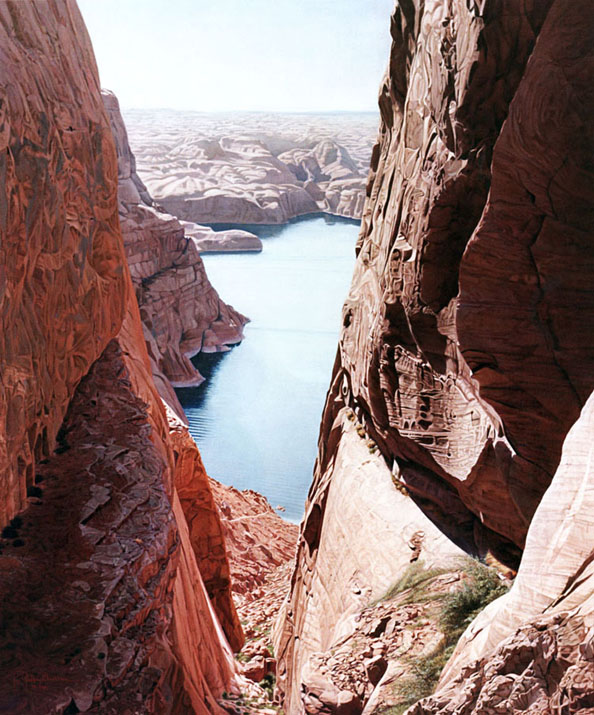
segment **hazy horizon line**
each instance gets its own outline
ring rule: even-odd
[[[200,114],[229,114],[233,113],[250,114],[335,114],[379,114],[379,106],[375,109],[310,109],[306,110],[302,109],[296,109],[292,110],[288,109],[191,109],[168,107],[150,107],[128,106],[120,104],[121,111],[160,111],[183,112],[190,112]]]

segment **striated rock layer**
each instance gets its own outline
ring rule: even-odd
[[[238,649],[244,637],[231,601],[221,526],[196,448],[182,447],[171,429],[155,384],[119,227],[116,152],[101,98],[93,53],[80,13],[72,0],[0,4],[0,60],[2,168],[0,199],[2,221],[0,319],[1,422],[0,505],[3,526],[0,553],[2,603],[0,708],[10,713],[87,712],[223,713],[217,702],[223,691],[238,691],[236,668],[227,639]],[[188,489],[204,509],[197,519],[183,502]],[[204,556],[205,545],[220,545]]]
[[[76,386],[120,328],[128,286],[123,268],[125,262],[113,200],[117,187],[117,169],[109,127],[105,124],[90,42],[75,6],[62,6],[69,23],[61,25],[49,3],[0,3],[0,90],[2,97],[0,125],[0,170],[2,177],[0,264],[0,354],[2,358],[2,379],[0,387],[0,523],[4,523],[26,504],[27,489],[34,485],[35,461],[48,457]],[[55,35],[40,33],[40,25],[47,22]],[[23,61],[24,45],[29,49],[28,62]]]
[[[594,708],[594,572],[591,546],[594,529],[594,473],[593,468],[594,398],[592,394],[564,443],[561,463],[531,522],[522,562],[512,589],[503,597],[489,605],[470,626],[461,639],[443,674],[436,694],[409,710],[410,713],[453,713],[512,712],[526,711],[530,706],[533,712],[591,712]]]
[[[274,510],[265,497],[252,490],[240,491],[233,487],[224,485],[213,479],[210,480],[213,496],[218,508],[232,573],[232,588],[237,603],[242,604],[258,598],[259,588],[276,568],[293,560],[299,527],[282,519]]]
[[[175,217],[164,212],[157,207],[136,172],[136,160],[131,151],[117,99],[111,92],[103,91],[103,100],[108,113],[118,156],[118,192],[120,220],[125,250],[141,313],[149,354],[157,367],[174,386],[198,384],[203,380],[189,358],[201,351],[212,352],[222,350],[241,341],[246,319],[222,301],[208,279],[194,239],[185,235],[184,228]],[[221,237],[205,227],[202,232],[225,245],[238,239],[235,235]]]
[[[592,228],[594,215],[592,53],[594,33],[587,1],[551,0],[518,3],[505,0],[399,2],[392,19],[393,42],[387,74],[380,93],[381,127],[373,154],[354,279],[343,312],[344,325],[321,429],[319,458],[302,528],[292,593],[279,645],[287,655],[287,672],[280,679],[291,712],[303,712],[299,689],[306,687],[311,622],[321,610],[316,601],[336,588],[338,575],[319,559],[344,516],[328,506],[341,481],[335,475],[346,437],[335,428],[344,407],[350,407],[392,471],[397,488],[409,494],[430,519],[468,553],[489,555],[517,568],[534,513],[559,464],[563,442],[594,386]],[[344,563],[356,564],[361,546],[358,526],[340,554]],[[553,689],[581,656],[576,650],[557,673],[542,676]],[[338,613],[319,625],[321,642],[332,637]],[[466,712],[482,712],[476,688],[465,703]],[[484,691],[495,688],[496,672],[485,664]],[[573,580],[575,563],[567,561],[563,574]],[[523,661],[518,654],[514,666],[520,674]]]
[[[301,529],[291,593],[276,625],[277,684],[287,713],[335,713],[340,702],[346,706],[344,712],[360,713],[366,701],[373,696],[367,678],[349,677],[337,685],[328,673],[321,672],[320,667],[356,639],[362,612],[382,599],[403,571],[420,558],[427,567],[452,566],[464,554],[429,521],[403,489],[396,489],[393,476],[376,447],[365,434],[361,425],[355,423],[353,413],[343,408],[336,417],[329,438],[332,460],[318,462],[315,481],[309,496],[305,520]],[[417,642],[423,638],[416,633]]]

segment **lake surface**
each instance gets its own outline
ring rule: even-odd
[[[347,294],[354,265],[354,250],[359,228],[358,222],[330,217],[317,216],[297,220],[285,226],[241,226],[261,236],[264,245],[262,253],[202,254],[208,275],[222,298],[252,320],[245,328],[245,340],[229,352],[196,356],[193,362],[207,379],[200,387],[179,389],[177,393],[188,417],[191,432],[198,444],[208,473],[221,482],[243,489],[250,488],[264,494],[273,506],[281,505],[286,508],[285,518],[299,522],[312,478],[320,420],[337,347],[342,305]]]

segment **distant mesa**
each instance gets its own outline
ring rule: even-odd
[[[192,112],[137,111],[127,113],[127,122],[134,140],[139,173],[155,200],[168,211],[187,222],[214,224],[282,224],[295,217],[321,212],[357,219],[362,215],[370,156],[377,129],[375,115],[347,114],[304,117],[290,114],[241,114],[211,115]],[[257,250],[255,240],[239,236],[222,238],[198,232],[198,250]]]

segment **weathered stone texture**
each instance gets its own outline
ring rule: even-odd
[[[100,97],[94,57],[82,19],[73,3],[1,2],[0,7],[0,234],[0,354],[1,364],[0,401],[0,523],[6,523],[25,503],[27,488],[33,485],[36,461],[49,455],[75,387],[121,326],[127,287],[122,266],[124,261],[115,198],[117,190],[116,157]]]
[[[197,524],[193,523],[191,539],[175,486],[196,479],[212,504],[212,496],[198,458],[177,465],[165,410],[155,386],[119,226],[116,152],[102,101],[90,41],[73,0],[0,3],[1,168],[0,207],[2,238],[0,245],[0,365],[2,376],[0,399],[0,487],[1,659],[0,707],[16,713],[95,712],[223,713],[216,701],[224,690],[237,689],[234,660],[196,564]],[[226,604],[222,586],[214,603],[226,629],[239,640],[241,635],[227,585]],[[210,519],[202,523],[205,541],[222,537],[214,506]],[[216,568],[229,573],[224,550],[211,556]]]
[[[427,518],[405,492],[394,488],[394,478],[382,457],[353,419],[352,413],[345,409],[338,414],[330,434],[331,461],[322,467],[318,466],[298,544],[296,567],[292,579],[292,591],[276,625],[275,648],[277,659],[277,685],[283,696],[285,711],[292,713],[334,713],[336,704],[342,698],[351,705],[343,712],[360,713],[372,690],[366,690],[367,678],[348,677],[339,690],[329,682],[329,674],[320,672],[320,664],[343,650],[344,644],[361,639],[357,629],[363,610],[382,599],[401,573],[419,558],[428,566],[451,564],[464,555]]]
[[[240,651],[244,641],[242,630],[231,595],[232,585],[225,535],[210,483],[198,449],[187,428],[177,417],[170,413],[169,418],[170,437],[175,457],[175,486],[187,525],[190,541],[204,585],[223,626],[228,640],[234,651]]]
[[[174,386],[198,384],[203,380],[189,358],[200,351],[214,352],[241,341],[246,319],[221,300],[209,281],[202,261],[193,240],[185,235],[183,227],[175,217],[166,213],[155,204],[136,172],[136,162],[129,145],[126,130],[115,94],[103,90],[103,100],[108,113],[118,156],[118,191],[120,220],[125,250],[141,313],[149,354],[157,367]]]
[[[594,569],[592,561],[592,535],[594,531],[594,473],[593,468],[594,396],[591,396],[568,435],[563,448],[561,463],[535,514],[529,529],[521,565],[512,588],[507,594],[489,605],[467,629],[443,673],[436,694],[409,710],[410,714],[430,713],[467,715],[486,712],[521,712],[562,713],[591,712],[594,707]]]
[[[409,493],[436,525],[469,553],[493,556],[517,568],[533,515],[558,466],[563,442],[594,386],[594,309],[592,239],[594,211],[593,130],[594,25],[588,2],[568,0],[453,2],[398,2],[392,21],[393,43],[388,70],[380,95],[381,123],[378,143],[374,150],[353,282],[343,312],[344,325],[321,429],[318,463],[304,519],[283,641],[291,666],[282,686],[295,704],[304,675],[302,653],[308,653],[309,626],[319,610],[314,592],[336,589],[335,574],[319,559],[342,516],[327,508],[336,485],[335,471],[345,437],[336,430],[336,418],[344,407],[351,408],[394,474],[397,488]],[[357,564],[357,527],[342,559]],[[574,578],[573,567],[567,563],[565,577]],[[335,616],[325,623],[330,633]]]

